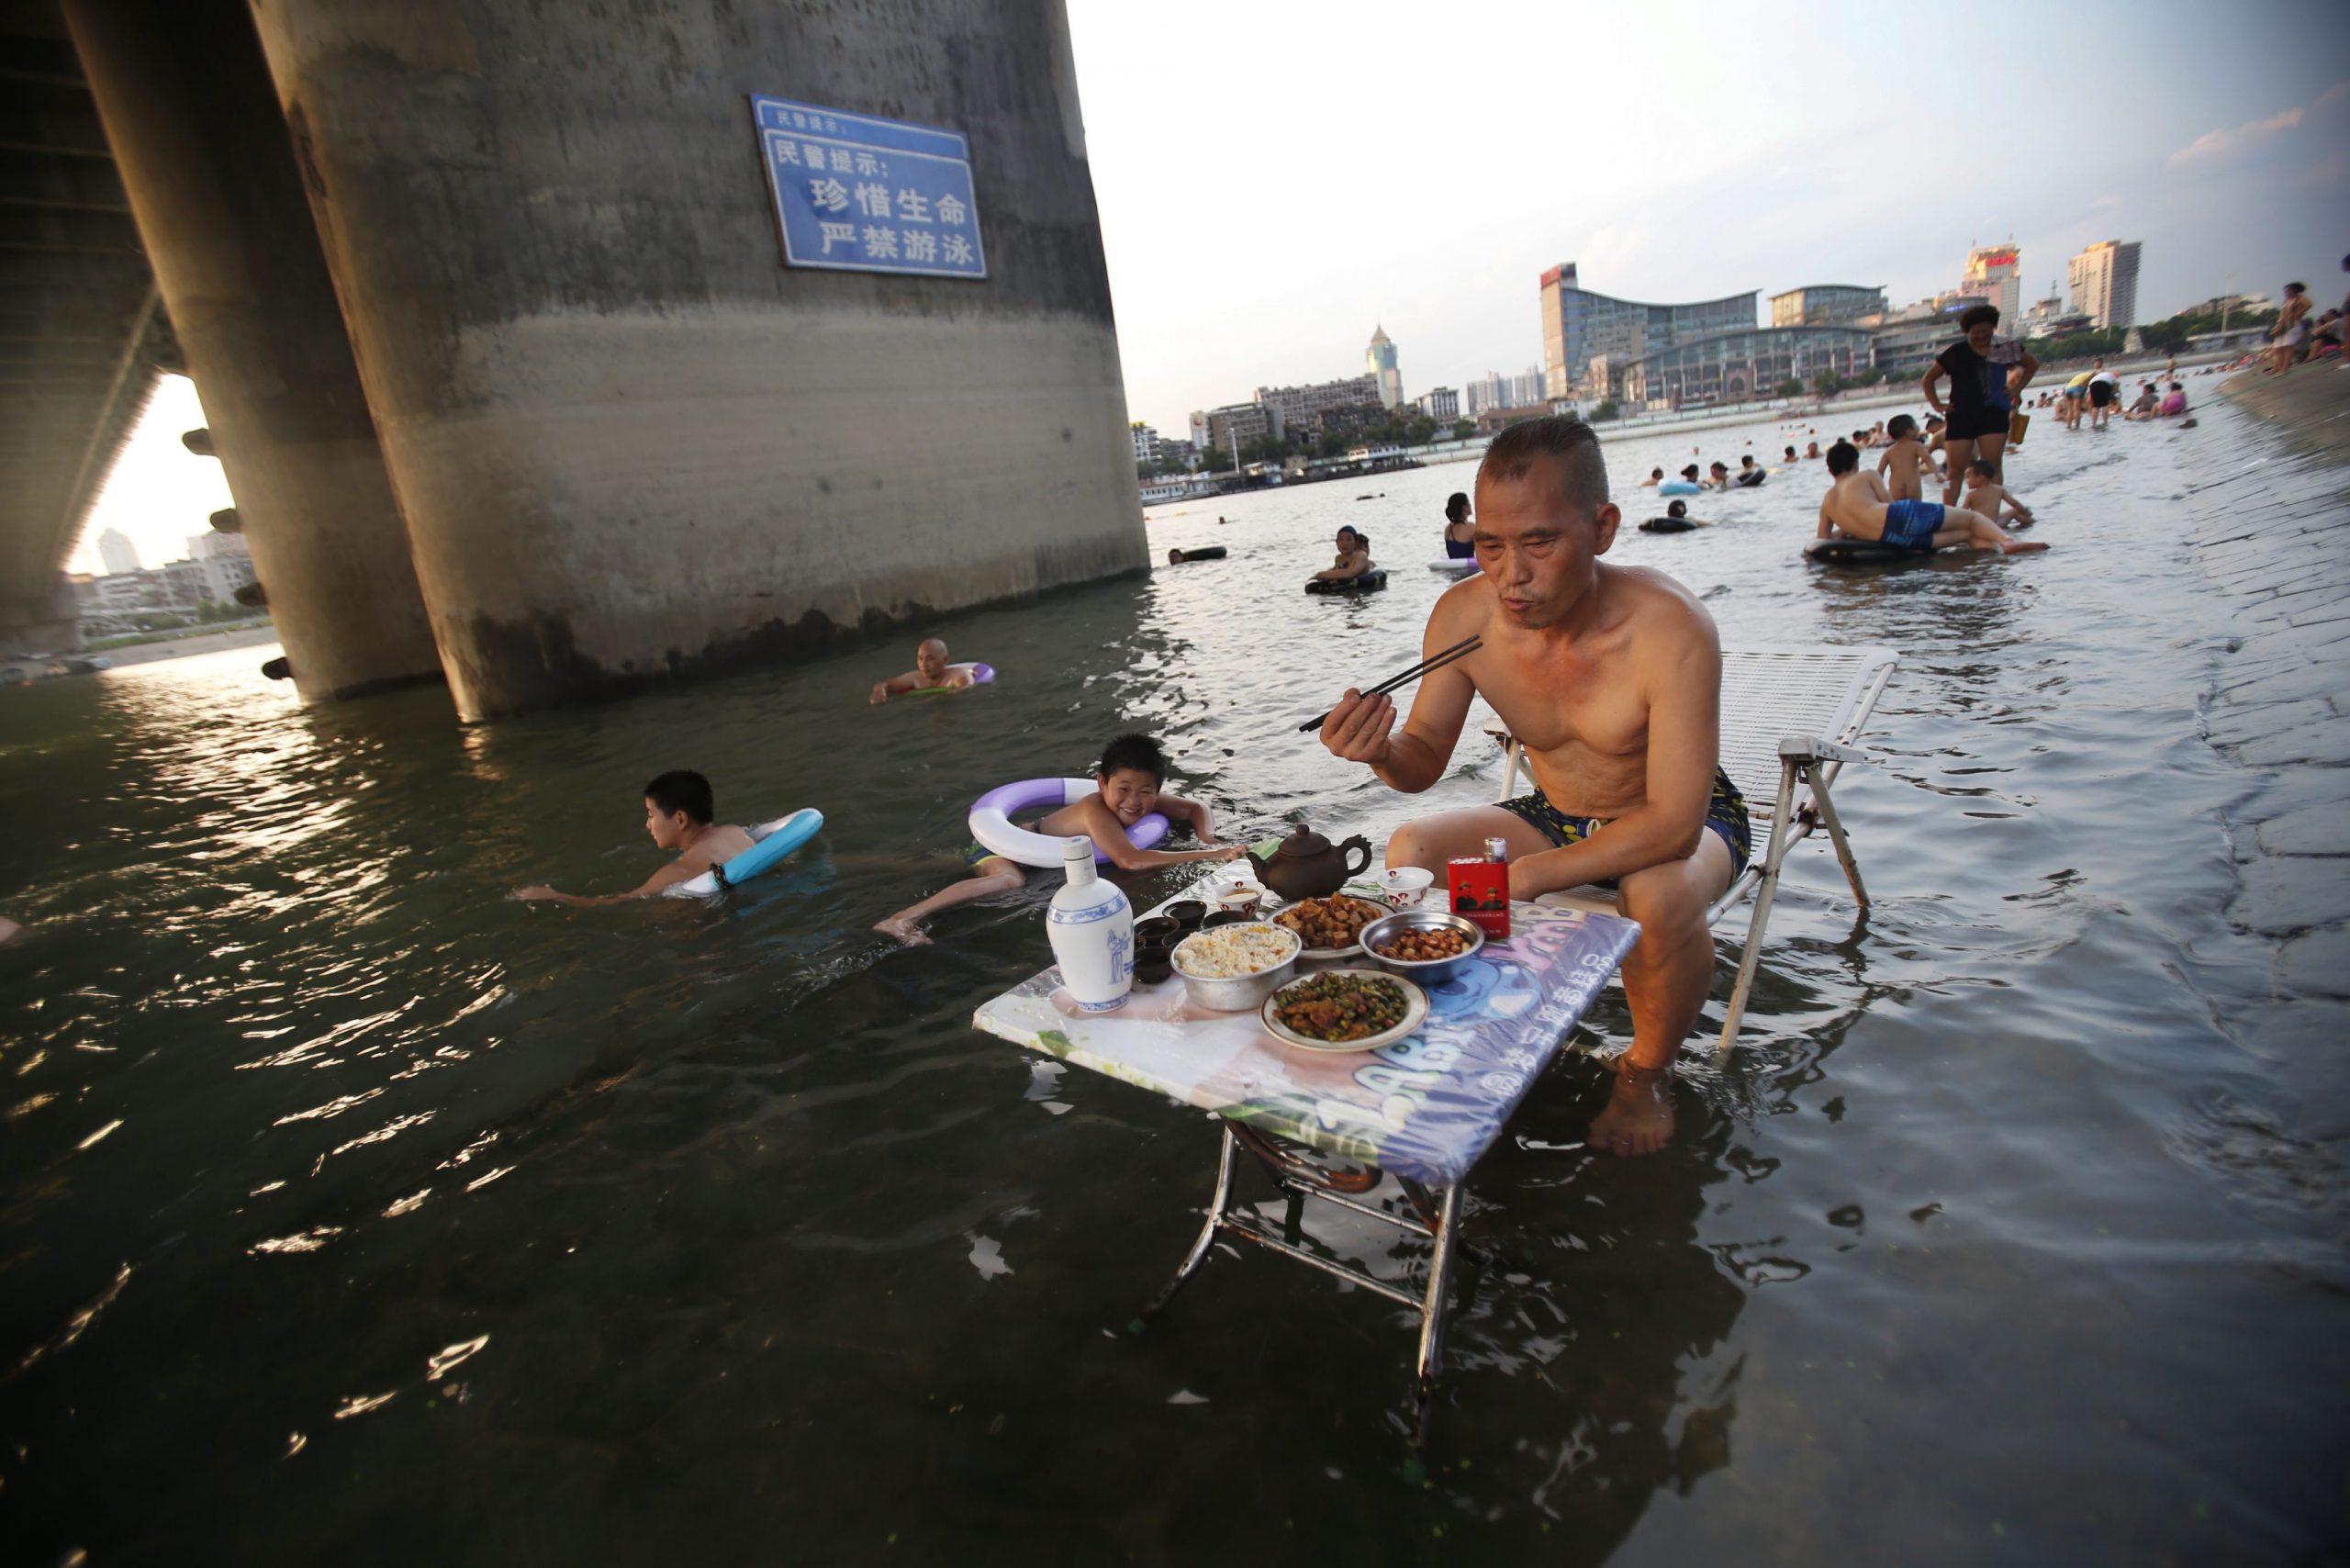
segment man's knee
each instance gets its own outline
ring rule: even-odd
[[[1390,835],[1385,855],[1387,868],[1421,867],[1433,869],[1442,868],[1433,858],[1434,849],[1427,834],[1419,823],[1410,821],[1397,829]]]
[[[999,860],[983,880],[994,890],[1007,892],[1016,890],[1024,886],[1025,877],[1024,872],[1017,865]]]
[[[1707,933],[1709,901],[1702,897],[1691,871],[1691,861],[1681,861],[1626,877],[1619,885],[1619,906],[1625,915],[1641,925],[1643,946],[1653,936],[1669,947]]]

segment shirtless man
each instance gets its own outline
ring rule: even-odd
[[[674,770],[656,777],[644,787],[645,829],[659,848],[677,852],[678,858],[628,893],[598,897],[564,893],[543,884],[520,888],[509,896],[517,901],[551,901],[583,907],[609,905],[653,897],[670,885],[694,878],[751,848],[755,842],[739,825],[713,825],[714,801],[711,785],[703,775],[690,770]]]
[[[1905,414],[1894,417],[1886,428],[1892,442],[1875,468],[1894,498],[1915,501],[1922,498],[1928,480],[1939,482],[1942,477],[1919,433],[1914,417]]]
[[[1633,1044],[1618,1061],[1609,1103],[1589,1128],[1593,1148],[1620,1154],[1651,1154],[1669,1141],[1673,1121],[1669,1089],[1673,1061],[1711,989],[1716,956],[1706,912],[1742,867],[1750,848],[1745,804],[1718,765],[1720,654],[1713,621],[1692,593],[1662,572],[1601,564],[1619,528],[1595,434],[1581,420],[1550,416],[1510,428],[1490,445],[1476,478],[1478,573],[1441,595],[1423,633],[1430,655],[1477,633],[1482,648],[1421,680],[1409,720],[1399,731],[1392,698],[1347,692],[1322,724],[1321,740],[1335,756],[1366,764],[1393,790],[1417,794],[1444,777],[1473,698],[1483,695],[1523,745],[1537,790],[1511,802],[1438,813],[1406,823],[1389,839],[1386,865],[1442,871],[1451,857],[1478,853],[1486,836],[1506,839],[1511,896],[1520,900],[1592,881],[1614,881],[1622,911],[1643,933],[1621,969],[1633,1021]]]
[[[1977,458],[1970,467],[1966,479],[1967,488],[1963,504],[1965,509],[1989,519],[1996,524],[2011,520],[2019,526],[2029,526],[2036,521],[2033,512],[1996,478],[1992,465],[1986,459]]]
[[[1820,503],[1816,537],[1824,541],[1841,536],[1876,542],[1922,553],[1960,543],[2012,554],[2048,549],[2046,543],[2017,541],[1986,518],[1967,509],[1920,500],[1892,499],[1878,475],[1858,470],[1859,452],[1841,441],[1829,450],[1826,464],[1834,482]]]
[[[904,695],[916,690],[968,688],[972,683],[972,671],[949,666],[946,644],[934,636],[918,644],[915,669],[874,684],[868,699],[870,706],[884,703],[892,696]]]

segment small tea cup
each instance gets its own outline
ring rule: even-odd
[[[1390,908],[1398,911],[1416,906],[1434,881],[1434,872],[1423,868],[1402,867],[1383,870],[1380,879],[1382,899]]]
[[[1174,919],[1186,934],[1195,931],[1208,913],[1207,907],[1203,902],[1197,900],[1182,900],[1165,905],[1162,917]]]
[[[1157,916],[1136,921],[1134,927],[1134,937],[1137,949],[1148,946],[1169,947],[1186,932],[1180,922],[1169,916]]]

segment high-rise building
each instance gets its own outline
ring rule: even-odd
[[[1888,308],[1883,286],[1816,285],[1806,286],[1770,297],[1773,327],[1842,325],[1864,316],[1885,314]]]
[[[2135,326],[2136,289],[2142,242],[2116,241],[2096,242],[2074,256],[2067,264],[2071,308],[2087,314],[2099,330]]]
[[[1714,300],[1681,305],[1661,305],[1620,299],[1581,289],[1575,263],[1566,263],[1541,274],[1539,293],[1544,338],[1546,392],[1553,398],[1572,396],[1609,397],[1619,389],[1609,383],[1616,372],[1603,370],[1595,376],[1592,362],[1603,358],[1616,367],[1697,338],[1752,329],[1758,324],[1755,290]]]
[[[1374,373],[1326,382],[1279,387],[1258,387],[1254,400],[1276,410],[1281,434],[1317,430],[1324,415],[1338,409],[1358,409],[1367,405],[1385,407],[1378,376]]]
[[[1375,326],[1374,334],[1366,351],[1366,360],[1376,381],[1378,399],[1383,407],[1393,410],[1404,402],[1400,376],[1397,350],[1383,330],[1383,326]]]
[[[1145,422],[1130,422],[1130,434],[1134,461],[1138,465],[1152,462],[1155,457],[1158,441],[1158,432]]]
[[[1213,450],[1234,455],[1252,442],[1265,438],[1282,439],[1284,431],[1279,405],[1251,401],[1192,413],[1192,445],[1203,453]]]
[[[1970,251],[1963,274],[1961,291],[1978,296],[2000,310],[2003,329],[2011,330],[2020,307],[2020,251],[2011,243],[1988,247],[1975,247]]]
[[[141,570],[141,564],[136,548],[129,539],[118,531],[108,528],[100,534],[97,543],[99,554],[107,575],[134,574]]]
[[[1460,417],[1461,400],[1457,389],[1447,387],[1437,387],[1422,395],[1416,401],[1418,407],[1428,418],[1440,421],[1451,421]]]

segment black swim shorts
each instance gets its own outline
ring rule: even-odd
[[[1740,792],[1724,771],[1718,767],[1704,824],[1721,837],[1733,857],[1733,881],[1751,860],[1751,834],[1747,807]],[[1606,826],[1611,819],[1572,816],[1558,810],[1538,788],[1534,792],[1502,802],[1503,807],[1540,831],[1553,845],[1561,847],[1587,839]],[[1612,889],[1616,882],[1608,880],[1595,884]]]
[[[1946,441],[1974,441],[1987,435],[2006,436],[2009,427],[2009,410],[2004,407],[1982,405],[1968,409],[1953,403],[1950,409],[1944,435]]]

